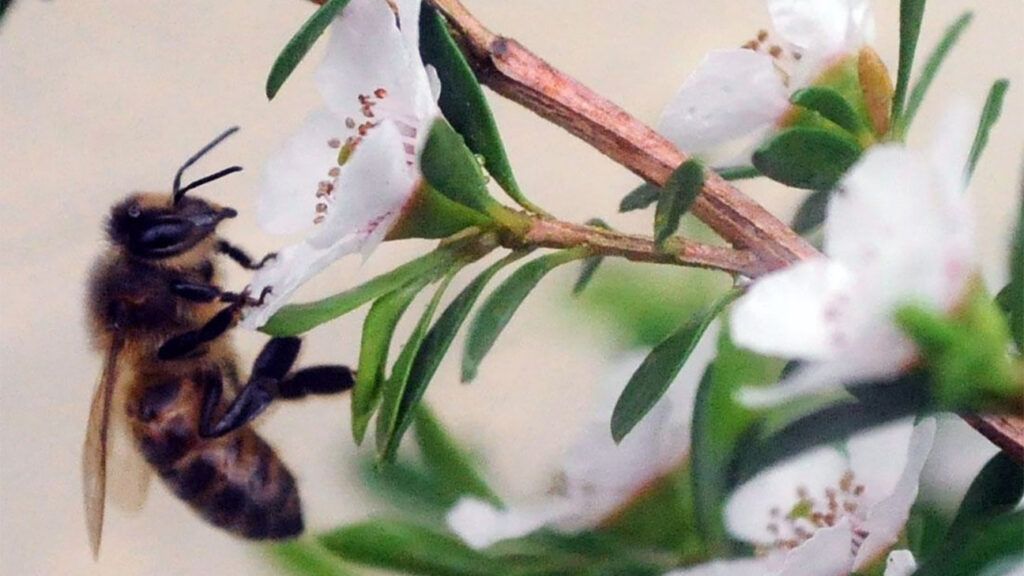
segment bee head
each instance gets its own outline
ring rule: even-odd
[[[191,249],[214,233],[220,221],[238,215],[234,209],[220,206],[206,200],[185,195],[191,190],[243,169],[238,166],[231,166],[182,186],[181,179],[185,171],[214,147],[239,129],[232,127],[220,135],[188,159],[175,174],[170,202],[165,194],[141,193],[133,194],[113,207],[108,222],[108,235],[111,241],[123,247],[133,255],[148,259],[163,259],[181,254]]]

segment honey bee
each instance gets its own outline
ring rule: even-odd
[[[91,405],[83,456],[83,482],[87,526],[94,557],[99,555],[109,468],[113,479],[127,480],[134,470],[142,471],[127,499],[130,507],[140,506],[151,470],[181,499],[212,524],[248,539],[278,539],[296,536],[303,530],[301,504],[293,476],[269,445],[248,424],[275,400],[342,392],[353,386],[353,373],[345,366],[318,366],[292,371],[301,343],[297,338],[271,338],[255,360],[250,376],[242,386],[233,349],[225,333],[236,324],[245,306],[261,303],[267,292],[254,299],[245,289],[239,294],[218,288],[215,256],[225,255],[246,269],[257,269],[274,256],[257,261],[216,234],[217,224],[238,214],[234,209],[188,195],[189,191],[242,169],[235,165],[181,186],[183,172],[236,130],[235,126],[219,136],[186,161],[175,175],[171,193],[133,193],[112,207],[107,224],[108,250],[96,261],[89,283],[89,320],[94,346],[105,354],[105,363]],[[113,460],[134,454],[149,464],[133,467]],[[119,449],[117,430],[122,430],[132,446],[127,452]]]

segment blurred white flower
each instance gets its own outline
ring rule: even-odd
[[[643,355],[634,354],[617,362],[603,381],[597,410],[576,442],[569,450],[561,465],[558,494],[534,503],[512,505],[502,509],[475,498],[462,498],[448,514],[447,524],[460,538],[473,548],[483,548],[502,540],[523,536],[544,527],[570,533],[596,527],[625,506],[651,484],[677,468],[686,458],[690,444],[690,423],[694,398],[701,375],[715,354],[718,326],[714,323],[704,335],[675,381],[663,397],[627,437],[617,446],[612,439],[608,425],[615,402],[629,378],[643,360]]]
[[[830,204],[825,229],[825,251],[830,257],[805,261],[759,279],[737,303],[731,317],[732,336],[738,345],[769,355],[804,360],[804,365],[776,387],[741,390],[741,400],[750,405],[773,405],[803,394],[856,383],[895,377],[916,358],[916,348],[892,321],[898,306],[915,302],[949,312],[960,301],[975,270],[972,212],[964,193],[964,168],[970,144],[967,113],[950,115],[927,155],[891,143],[870,148],[845,177]]]
[[[935,432],[935,420],[928,418],[911,429],[910,423],[894,425],[860,434],[850,439],[844,452],[828,447],[819,448],[778,467],[765,471],[741,487],[730,499],[726,508],[727,527],[734,537],[754,544],[759,551],[759,557],[716,562],[672,572],[671,576],[739,575],[778,576],[844,576],[873,566],[888,553],[885,576],[908,576],[915,566],[912,554],[905,550],[890,551],[903,531],[918,493],[921,472],[928,457]]]
[[[830,67],[848,57],[858,55],[863,47],[874,39],[874,20],[868,0],[766,0],[775,34],[764,31],[742,48],[711,51],[686,81],[663,112],[657,129],[682,150],[704,156],[738,140],[743,146],[758,142],[783,119],[790,107],[789,97],[794,92],[811,84]],[[749,151],[744,160],[749,162]]]
[[[326,107],[310,115],[303,126],[266,165],[257,216],[261,227],[273,234],[305,233],[305,239],[280,251],[277,258],[255,274],[251,289],[257,295],[268,285],[273,290],[265,305],[248,311],[243,324],[253,329],[263,325],[300,285],[340,257],[357,252],[368,254],[385,238],[421,181],[417,156],[433,121],[440,114],[436,101],[439,90],[434,71],[423,66],[418,49],[419,0],[396,0],[398,15],[382,0],[352,0],[335,19],[324,60],[315,77]]]

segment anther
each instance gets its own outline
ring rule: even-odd
[[[345,124],[346,128],[350,129],[354,129],[356,127],[356,123],[354,119],[350,117],[346,117],[345,122]]]
[[[341,143],[340,139],[336,138],[331,138],[327,143],[330,148],[334,148],[335,149],[340,148],[341,144]]]
[[[378,88],[374,91],[374,95],[379,99],[382,99],[386,97],[387,97],[388,93],[386,89],[382,88]]]

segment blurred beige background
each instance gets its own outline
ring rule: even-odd
[[[80,504],[79,453],[91,393],[101,361],[88,349],[83,328],[82,289],[91,260],[102,250],[101,223],[108,205],[132,189],[166,189],[179,162],[222,128],[238,122],[244,130],[194,171],[197,175],[235,162],[248,170],[203,191],[243,212],[224,232],[257,255],[282,243],[255,228],[253,191],[263,160],[318,102],[311,78],[319,53],[314,53],[272,104],[262,96],[265,74],[278,51],[312,10],[301,0],[180,0],[176,2],[125,0],[19,0],[0,28],[0,274],[0,572],[6,575],[93,574],[185,575],[274,573],[257,548],[210,529],[156,484],[144,512],[134,517],[115,511],[109,515],[102,559],[95,565],[89,556]],[[588,409],[588,392],[616,345],[614,334],[579,329],[580,311],[563,298],[572,270],[556,274],[523,308],[470,388],[457,385],[454,359],[447,360],[428,397],[459,435],[486,452],[497,487],[514,500],[545,488],[554,463]],[[490,27],[514,37],[645,120],[652,121],[707,48],[740,45],[768,21],[761,1],[465,0]],[[1024,4],[1018,0],[932,0],[924,27],[922,46],[931,48],[942,28],[964,9],[978,7],[978,17],[933,89],[912,139],[921,141],[946,101],[959,94],[980,103],[992,79],[1007,75],[1013,82],[1004,115],[974,182],[972,194],[980,209],[980,237],[988,277],[1001,282],[1024,140],[1021,119],[1024,115]],[[632,175],[523,109],[494,97],[492,101],[520,181],[533,199],[567,220],[609,215],[613,225],[642,230],[651,214],[615,216],[618,198],[637,182]],[[375,510],[358,482],[348,430],[348,399],[329,399],[282,407],[263,420],[261,427],[299,477],[309,526],[315,529],[364,518]],[[356,260],[340,263],[303,290],[303,298],[315,297],[387,269],[425,248],[424,244],[387,245],[362,268]],[[307,338],[305,362],[355,360],[363,310],[324,327]],[[880,52],[895,71],[897,1],[877,2]],[[744,187],[788,218],[795,197],[789,192],[761,184]],[[263,338],[239,334],[243,357],[251,358]],[[234,272],[231,284],[244,284],[245,276]]]

